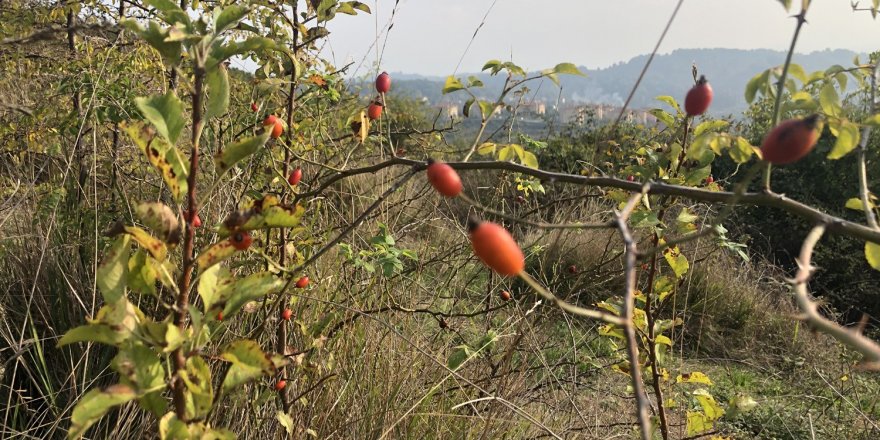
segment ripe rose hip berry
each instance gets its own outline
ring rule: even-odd
[[[278,122],[278,118],[274,115],[268,115],[264,120],[263,122],[263,126],[273,126]]]
[[[192,220],[192,224],[194,228],[198,228],[202,226],[202,222],[199,215],[196,212],[196,214]],[[183,215],[185,220],[190,221],[190,216],[188,211],[183,211]]]
[[[376,120],[380,118],[384,107],[380,104],[374,102],[369,105],[368,110],[368,118],[371,120]]]
[[[283,310],[281,314],[281,318],[286,321],[290,321],[290,320],[292,316],[292,310],[288,308],[287,308]]]
[[[286,380],[282,379],[280,379],[275,383],[274,387],[276,391],[280,391],[284,389],[286,386]]]
[[[257,112],[259,109],[258,105],[255,102],[251,104],[251,108],[253,112]]]
[[[696,85],[690,89],[685,98],[685,109],[688,116],[695,116],[703,114],[707,110],[711,103],[713,96],[713,90],[704,76],[701,76]]]
[[[302,175],[302,171],[301,168],[296,168],[290,175],[288,179],[288,183],[292,186],[296,186],[301,180]]]
[[[221,311],[220,310],[216,316],[217,321],[223,321],[223,312]]]
[[[390,89],[391,84],[391,80],[390,75],[386,72],[382,72],[376,79],[375,84],[376,90],[380,93],[387,93]]]
[[[471,218],[468,223],[469,234],[474,252],[484,264],[499,274],[510,276],[518,275],[524,268],[524,256],[518,245],[508,231],[500,225],[490,222],[482,222],[475,218]]]
[[[306,276],[304,276],[297,280],[296,284],[294,285],[298,288],[303,289],[308,286],[309,282],[309,278]]]
[[[248,232],[236,232],[230,239],[234,248],[240,251],[245,250],[252,244],[252,238]]]
[[[500,298],[504,301],[510,301],[512,297],[510,292],[505,290],[501,292],[500,293]]]
[[[632,182],[636,179],[635,178],[633,175],[629,175],[627,178],[627,181]]]
[[[711,175],[707,177],[706,182],[708,184],[712,184],[714,181],[714,179],[712,175]]]
[[[279,120],[277,120],[272,128],[271,135],[272,138],[276,139],[280,137],[283,132],[284,128],[283,123]]]
[[[578,271],[576,266],[574,265],[572,265],[567,268],[567,269],[570,274],[576,274]]]
[[[433,188],[441,194],[447,197],[454,197],[461,193],[463,187],[458,173],[451,167],[447,164],[441,161],[436,161],[432,159],[427,159],[428,166],[426,170],[427,177]]]
[[[806,156],[813,149],[820,135],[816,129],[820,117],[814,114],[803,119],[790,119],[780,123],[764,138],[761,148],[762,158],[775,165],[782,165],[794,162]]]

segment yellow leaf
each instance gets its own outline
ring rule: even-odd
[[[865,252],[866,258],[871,267],[876,270],[880,270],[880,245],[872,242],[866,242],[865,248]]]
[[[676,383],[699,383],[711,386],[714,384],[707,375],[699,371],[695,371],[690,373],[683,373],[678,375],[676,379]]]

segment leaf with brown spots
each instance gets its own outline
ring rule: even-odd
[[[239,385],[243,384],[263,375],[272,375],[276,370],[275,366],[271,358],[261,350],[260,346],[255,341],[249,340],[239,340],[231,343],[220,357],[225,360],[232,363],[222,385],[225,392]]]
[[[187,184],[188,168],[183,159],[181,154],[177,148],[167,142],[164,138],[157,136],[155,130],[139,121],[121,124],[121,126],[140,150],[144,152],[150,162],[159,172],[175,199],[180,200],[187,190]]]
[[[152,257],[159,261],[164,261],[167,256],[167,247],[162,241],[152,236],[142,228],[134,226],[124,226],[124,232],[128,234],[144,249],[152,255]]]
[[[206,250],[200,253],[196,261],[199,267],[202,271],[224,260],[234,254],[236,250],[231,241],[227,239],[225,239],[211,246]]]
[[[135,211],[137,215],[145,225],[151,229],[167,243],[172,244],[178,244],[180,236],[179,223],[177,217],[169,207],[160,202],[148,202],[139,204]]]

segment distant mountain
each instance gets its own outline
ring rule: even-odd
[[[681,101],[692,84],[691,67],[695,63],[700,73],[706,75],[714,89],[715,97],[710,113],[716,115],[739,114],[747,108],[744,96],[744,88],[749,79],[765,69],[783,64],[786,52],[763,49],[751,50],[729,49],[678,49],[669,54],[656,55],[633,100],[631,108],[647,108],[661,105],[653,98],[662,95],[670,95]],[[530,83],[529,87],[535,94],[536,100],[554,104],[558,98],[566,103],[588,103],[622,105],[648,57],[642,54],[626,62],[595,70],[580,68],[588,77],[560,75],[562,91],[549,81]],[[393,73],[395,92],[426,99],[432,104],[461,103],[467,98],[463,93],[443,96],[441,92],[445,78]],[[837,49],[794,55],[793,62],[799,64],[808,72],[827,68],[835,64],[851,66],[856,55],[865,60],[866,55],[847,50]],[[489,98],[495,97],[503,84],[503,76],[493,77],[480,73],[475,75],[487,85],[479,96]],[[456,76],[465,79],[471,74],[465,73]]]

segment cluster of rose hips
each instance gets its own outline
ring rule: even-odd
[[[391,80],[390,76],[387,72],[383,72],[375,79],[375,88],[382,98],[378,98],[372,101],[368,107],[367,115],[370,120],[376,120],[380,118],[382,114],[384,106],[384,94],[390,90],[391,84]]]

